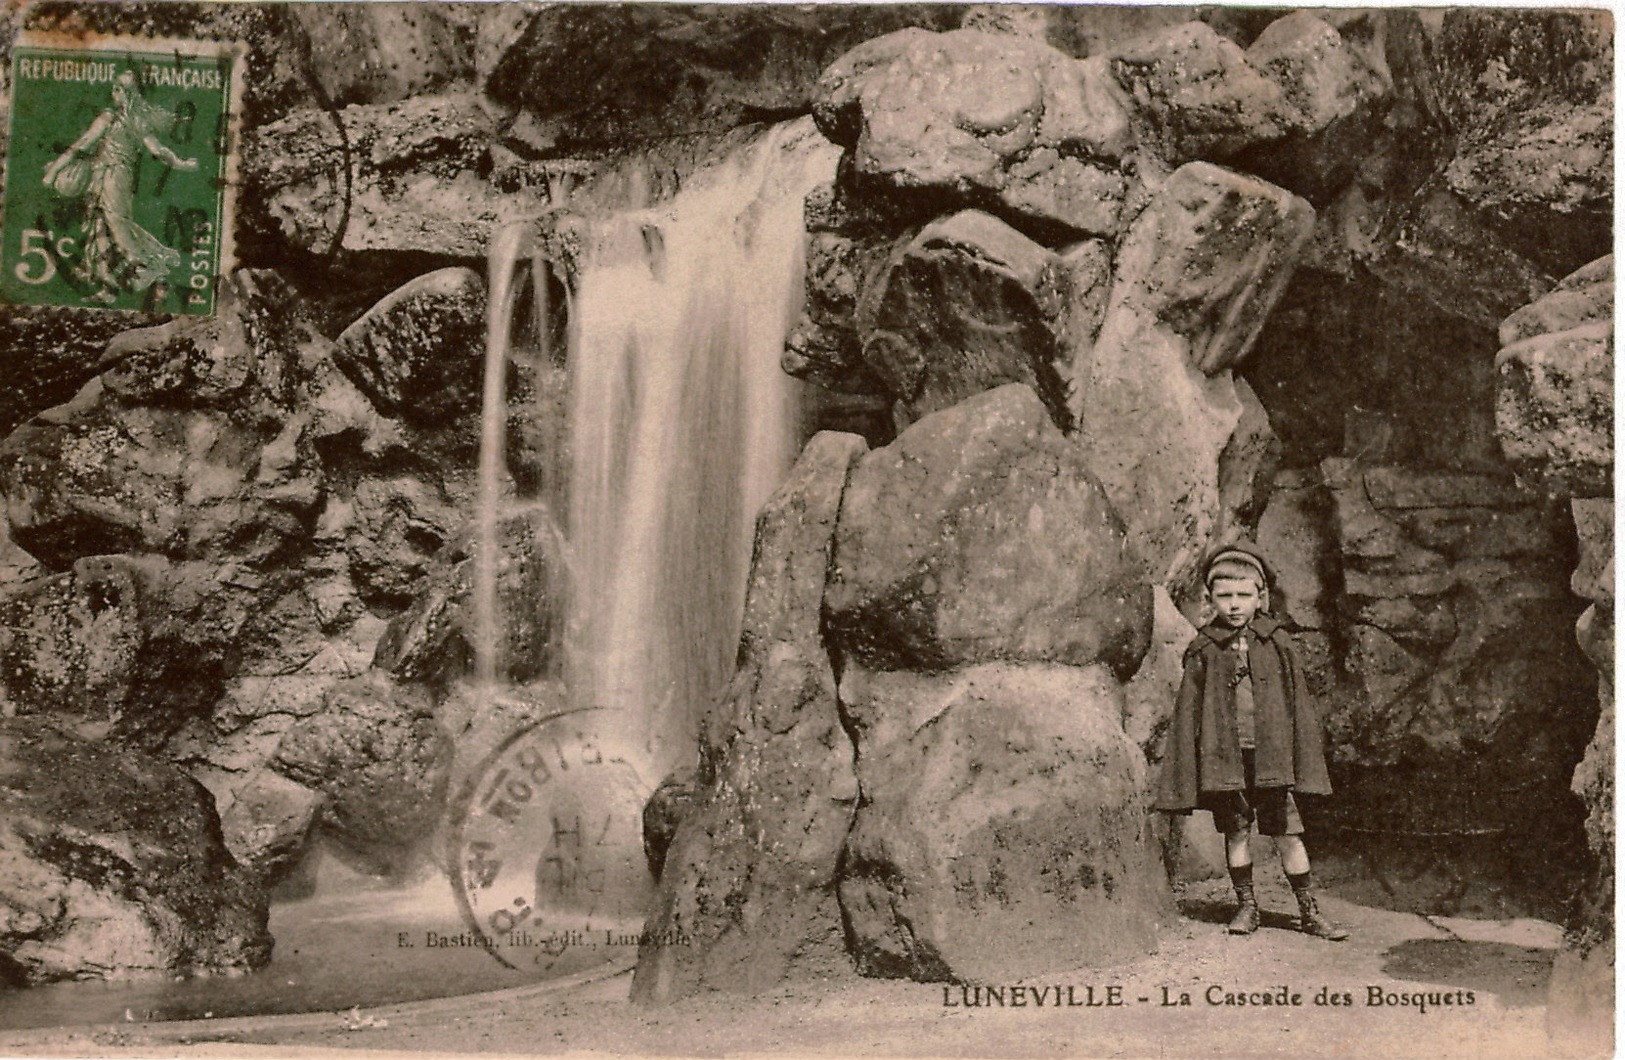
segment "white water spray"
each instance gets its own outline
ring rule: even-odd
[[[615,711],[615,728],[646,755],[657,776],[692,750],[700,714],[721,691],[733,667],[756,513],[792,462],[799,439],[798,384],[779,367],[785,339],[802,297],[803,199],[812,188],[831,179],[837,152],[803,121],[773,128],[659,206],[619,214],[600,223],[580,266],[571,322],[571,475],[569,534],[575,559],[573,645],[566,672],[573,700]]]

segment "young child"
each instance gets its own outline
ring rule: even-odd
[[[1324,758],[1322,728],[1284,629],[1267,612],[1268,573],[1258,550],[1243,543],[1223,549],[1209,559],[1203,575],[1217,618],[1202,628],[1185,652],[1183,677],[1169,731],[1155,809],[1187,814],[1194,809],[1209,810],[1226,841],[1227,862],[1240,907],[1228,926],[1232,934],[1251,934],[1259,928],[1260,916],[1253,886],[1250,840],[1255,820],[1260,833],[1273,839],[1300,909],[1299,927],[1306,933],[1325,939],[1344,940],[1348,933],[1325,918],[1316,907],[1301,820],[1292,793],[1329,794],[1331,789]]]

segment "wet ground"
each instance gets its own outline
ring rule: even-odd
[[[1023,1005],[970,1005],[960,987],[860,979],[806,982],[757,998],[706,996],[655,1009],[632,1007],[626,998],[631,975],[610,966],[563,981],[489,995],[362,1011],[161,1025],[136,1023],[92,1029],[0,1035],[0,1052],[35,1054],[325,1055],[337,1050],[502,1054],[1016,1056],[1177,1057],[1523,1057],[1608,1055],[1611,1042],[1576,1040],[1570,1028],[1547,1028],[1545,988],[1560,939],[1559,927],[1546,921],[1428,917],[1327,898],[1322,905],[1355,933],[1348,942],[1328,943],[1289,930],[1290,896],[1282,881],[1264,881],[1260,894],[1270,915],[1258,935],[1241,939],[1226,935],[1227,889],[1216,881],[1189,886],[1156,954],[1115,968],[1083,970],[1027,984],[1044,990],[1042,1006],[1026,991]],[[1279,999],[1284,986],[1288,1005],[1225,1001]]]

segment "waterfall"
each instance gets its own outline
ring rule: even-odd
[[[611,726],[647,758],[657,777],[691,751],[700,715],[723,688],[733,667],[756,514],[794,458],[799,439],[798,384],[779,368],[786,335],[802,298],[803,199],[812,188],[831,179],[838,153],[803,121],[773,127],[659,205],[623,211],[598,222],[580,261],[570,323],[570,504],[568,530],[574,560],[572,643],[566,673],[574,701],[616,711]]]

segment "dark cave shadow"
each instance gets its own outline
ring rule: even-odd
[[[1493,994],[1509,1007],[1524,1007],[1544,1004],[1556,950],[1525,947],[1511,944],[1460,939],[1413,939],[1395,945],[1383,953],[1382,971],[1393,978],[1438,983]]]
[[[1218,900],[1182,897],[1178,901],[1178,911],[1185,918],[1223,926],[1228,924],[1236,909],[1235,900]],[[1261,928],[1291,930],[1296,930],[1297,922],[1295,915],[1270,909],[1261,902]]]

